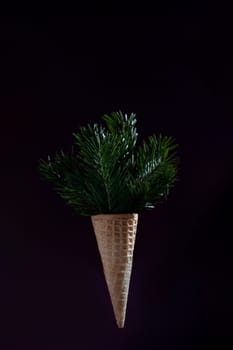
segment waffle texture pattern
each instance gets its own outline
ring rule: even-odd
[[[95,215],[91,217],[92,222],[102,262],[105,278],[110,296],[117,324],[119,328],[123,328],[124,326],[127,304],[131,273],[133,260],[133,256],[138,220],[138,214],[105,214]]]

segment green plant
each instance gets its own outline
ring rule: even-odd
[[[66,153],[62,150],[56,153],[53,159],[49,156],[47,160],[39,159],[39,171],[43,178],[53,183],[58,194],[81,215],[90,215],[112,213],[129,213],[138,212],[144,209],[154,208],[157,203],[166,198],[177,179],[177,166],[176,149],[178,145],[174,143],[173,138],[165,136],[151,136],[139,146],[137,144],[136,115],[132,113],[128,116],[118,112],[113,112],[109,115],[105,115],[101,118],[105,121],[106,126],[95,124],[80,128],[78,133],[73,133],[74,143],[70,153]]]

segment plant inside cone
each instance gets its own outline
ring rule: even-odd
[[[39,171],[43,178],[54,184],[55,189],[59,195],[81,215],[86,215],[90,216],[98,214],[119,213],[137,213],[144,209],[154,208],[157,203],[166,198],[177,179],[177,164],[176,149],[178,145],[174,143],[174,139],[168,136],[156,135],[149,136],[141,145],[137,145],[136,115],[132,113],[128,116],[116,111],[102,117],[106,125],[95,124],[81,127],[77,133],[73,133],[74,143],[70,152],[66,153],[61,150],[54,155],[53,160],[49,155],[47,160],[39,159]]]
[[[132,113],[130,116],[124,115],[120,112],[115,112],[102,117],[107,126],[96,124],[80,128],[79,132],[73,133],[74,143],[70,153],[57,152],[54,157],[39,161],[39,170],[42,176],[54,185],[59,195],[80,214],[91,216],[103,267],[105,277],[118,327],[123,328],[124,326],[134,247],[138,217],[137,213],[144,209],[154,208],[157,203],[166,198],[176,179],[177,170],[176,145],[171,137],[152,135],[140,145],[137,145],[136,115]]]

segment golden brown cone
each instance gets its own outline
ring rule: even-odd
[[[123,328],[124,326],[127,303],[133,258],[133,254],[137,228],[138,214],[135,213],[131,214],[101,214],[92,216],[91,218],[95,233],[98,247],[101,257],[104,273],[110,296],[117,324],[119,328]]]

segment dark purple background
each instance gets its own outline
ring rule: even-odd
[[[0,113],[1,117],[0,140],[1,171],[0,258],[0,319],[3,325],[0,329],[0,349],[7,349],[145,349],[197,349],[218,342],[222,345],[232,334],[232,257],[231,246],[232,224],[232,153],[233,145],[231,123],[233,109],[232,102],[233,56],[231,50],[231,18],[217,6],[189,8],[170,8],[154,16],[105,16],[49,17],[38,20],[34,17],[2,17],[0,22],[1,50],[0,66],[1,84]],[[179,174],[180,180],[165,203],[153,211],[140,214],[125,327],[122,331],[117,329],[104,279],[91,222],[88,217],[79,217],[55,194],[49,184],[40,181],[37,170],[38,160],[62,148],[69,150],[73,140],[72,133],[82,125],[100,121],[101,115],[119,109],[127,113],[137,113],[140,139],[156,132],[173,136],[179,144],[180,168]]]

